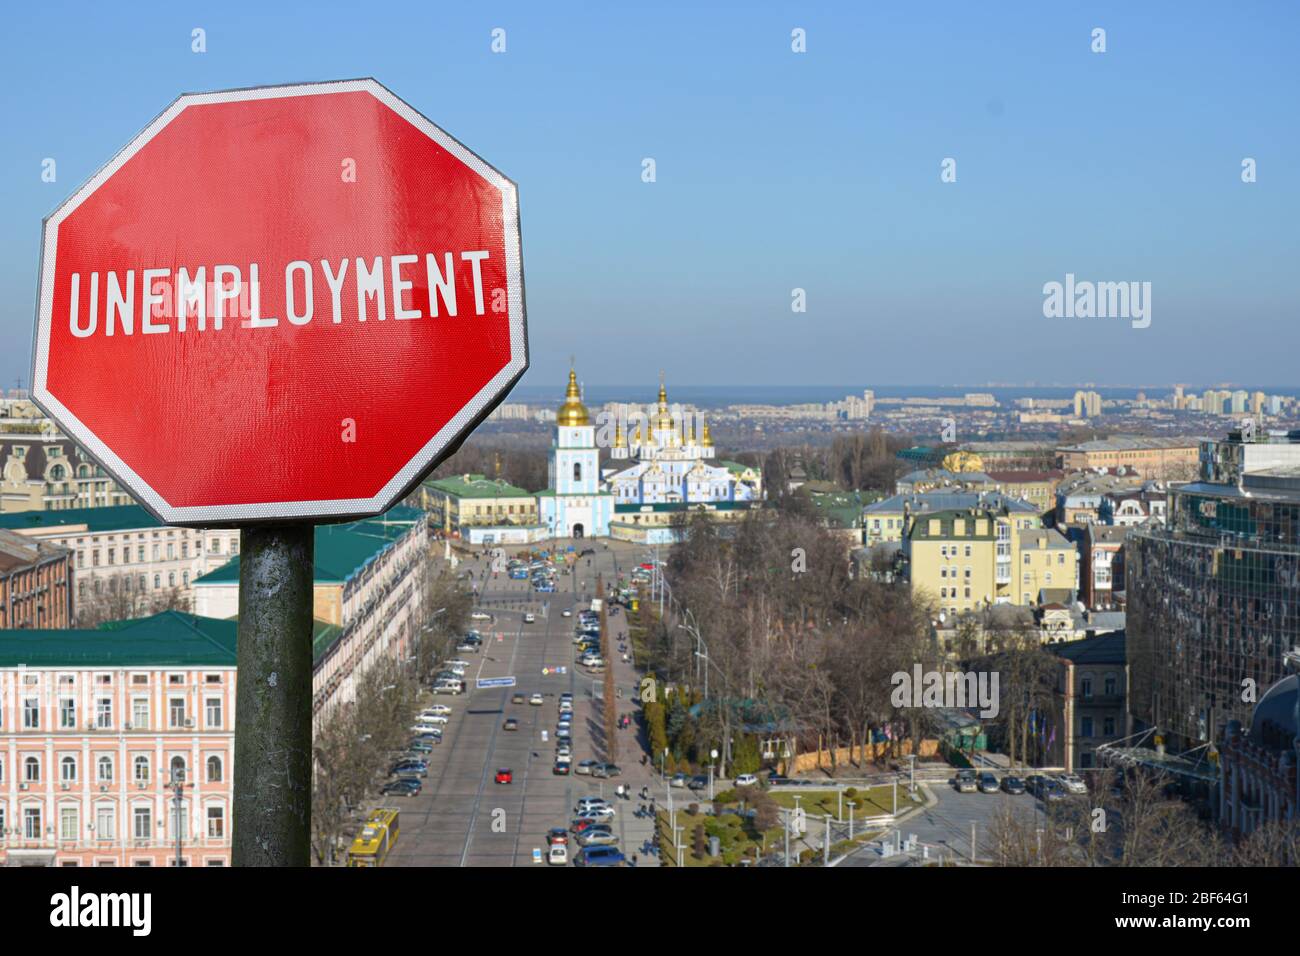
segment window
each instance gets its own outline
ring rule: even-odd
[[[74,783],[77,778],[77,767],[76,758],[72,756],[64,756],[60,761],[60,780],[64,783]]]
[[[24,835],[27,840],[39,840],[41,837],[41,811],[39,807],[27,807],[23,809],[24,825]]]
[[[206,723],[208,728],[220,728],[222,725],[222,699],[219,697],[209,697],[206,702]]]
[[[60,729],[76,729],[76,707],[74,698],[62,698],[59,705],[60,723]]]
[[[112,698],[108,697],[102,697],[97,699],[96,704],[96,726],[100,729],[108,729],[112,727]]]
[[[1091,675],[1086,675],[1081,678],[1080,684],[1081,694],[1084,698],[1091,698],[1093,695],[1093,685]]]
[[[79,821],[78,808],[74,806],[65,806],[60,808],[60,839],[67,841],[79,839]]]
[[[156,589],[160,589],[161,585],[161,575],[156,573],[153,577],[153,587],[156,591]]]
[[[115,814],[112,806],[101,806],[96,808],[96,816],[95,833],[97,838],[101,840],[111,840],[115,838]]]
[[[138,697],[133,699],[132,704],[132,723],[133,729],[141,730],[149,728],[150,718],[149,698]]]
[[[221,757],[217,755],[213,755],[208,758],[206,763],[207,769],[207,781],[210,783],[217,783],[222,782],[223,776],[223,762]]]
[[[133,766],[133,772],[134,780],[138,783],[148,783],[150,780],[150,766],[149,757],[142,755],[134,757]]]
[[[1107,674],[1104,678],[1104,693],[1109,696],[1114,696],[1117,692],[1117,682],[1116,675],[1112,674]]]
[[[207,831],[209,839],[222,839],[224,836],[224,808],[220,806],[210,806],[207,810]]]
[[[580,462],[575,462],[573,468],[573,477],[575,482],[582,482],[582,466]]]
[[[114,766],[112,757],[108,755],[103,755],[98,758],[97,763],[97,780],[101,783],[112,783],[114,776]]]
[[[175,572],[168,572],[168,588],[174,588],[176,579]]]
[[[133,809],[133,833],[136,840],[149,841],[152,837],[151,816],[151,809],[147,806],[138,806]]]
[[[1107,736],[1113,736],[1116,732],[1116,722],[1114,717],[1106,717],[1103,721],[1104,734]]]
[[[169,726],[172,728],[180,728],[184,726],[185,712],[185,702],[183,698],[175,697],[171,697],[168,702],[169,714]]]
[[[1093,737],[1093,718],[1089,716],[1081,717],[1081,737],[1086,739]]]
[[[186,766],[185,759],[180,756],[174,756],[170,763],[170,773],[169,780],[172,782],[184,782],[186,778]]]
[[[23,711],[23,725],[24,729],[32,730],[39,729],[40,725],[39,704],[38,698],[32,697],[24,698]]]
[[[28,782],[40,782],[40,761],[38,757],[32,756],[27,756],[24,760],[24,775],[23,779]]]

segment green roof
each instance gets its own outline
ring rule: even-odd
[[[493,480],[481,474],[471,474],[426,481],[425,486],[462,498],[532,497],[532,493],[499,479]]]
[[[807,496],[819,515],[830,527],[851,529],[861,527],[864,502],[861,495],[857,493],[842,492],[812,493]]]
[[[26,666],[33,668],[83,667],[117,668],[128,667],[196,667],[235,666],[237,626],[233,621],[202,617],[173,611],[165,611],[146,618],[112,622],[96,629],[36,630],[0,630],[0,667]]]
[[[398,506],[380,516],[344,524],[319,526],[315,530],[314,555],[314,584],[342,584],[362,570],[397,540],[407,533],[416,522],[424,519],[424,511]],[[237,584],[239,580],[239,558],[235,557],[225,565],[196,579],[194,585]]]
[[[111,532],[129,529],[158,527],[162,524],[141,505],[121,505],[114,506],[51,510],[37,510],[0,515],[0,528],[18,531],[32,529],[55,529],[71,525],[87,525],[90,533]]]
[[[730,460],[721,460],[717,463],[733,474],[740,474],[747,470],[751,470],[761,474],[762,469],[756,466],[750,466]]]

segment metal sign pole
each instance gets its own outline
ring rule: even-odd
[[[309,866],[312,751],[312,619],[314,528],[311,524],[295,524],[241,529],[235,757],[232,826],[232,863],[236,866]]]

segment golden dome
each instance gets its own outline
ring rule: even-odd
[[[713,447],[714,443],[711,434],[709,425],[706,420],[703,427],[703,436],[701,440],[701,445],[704,447]]]
[[[571,368],[566,393],[566,399],[557,414],[557,426],[584,426],[589,424],[589,414],[582,402],[576,378],[576,372]]]
[[[656,417],[655,430],[672,430],[674,426],[673,420],[669,410],[667,402],[666,389],[661,380],[658,398],[658,413]]]

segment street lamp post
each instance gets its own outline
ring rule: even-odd
[[[718,757],[718,752],[715,748],[710,751],[711,761],[709,765],[709,798],[711,802],[714,798],[714,769],[715,763]]]

